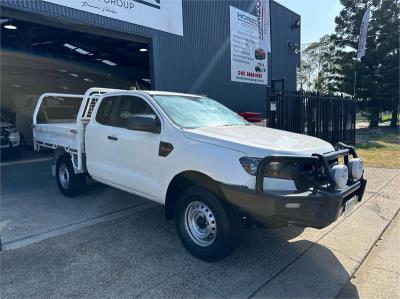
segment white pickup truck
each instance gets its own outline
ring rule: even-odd
[[[258,224],[283,226],[289,223],[307,227],[322,228],[333,222],[362,199],[366,183],[363,177],[363,164],[352,147],[340,143],[335,149],[331,144],[316,138],[252,125],[218,102],[202,96],[158,91],[132,91],[91,88],[83,95],[54,94],[48,93],[40,97],[33,116],[34,149],[54,148],[53,172],[56,176],[60,191],[67,196],[74,196],[84,191],[85,181],[88,175],[94,180],[141,196],[164,205],[167,219],[175,218],[177,230],[184,245],[193,255],[208,261],[220,259],[232,252],[238,244],[240,232],[244,221]]]

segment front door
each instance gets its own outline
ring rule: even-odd
[[[161,134],[128,129],[126,125],[129,117],[138,114],[147,114],[156,115],[161,126],[160,119],[156,112],[144,98],[134,95],[126,95],[122,94],[116,97],[117,105],[115,109],[113,108],[111,119],[111,129],[105,128],[99,128],[100,130],[104,129],[104,133],[97,133],[108,135],[102,138],[102,142],[108,143],[104,148],[108,153],[98,153],[97,161],[103,156],[110,160],[105,163],[110,172],[109,174],[99,174],[97,176],[123,189],[131,191],[144,196],[156,199],[159,194],[159,174],[158,153]],[[93,151],[103,151],[100,147],[98,149],[92,148],[88,153],[88,158]],[[103,102],[108,98],[104,98],[98,110],[101,114]],[[92,169],[99,169],[102,168],[89,163]],[[88,130],[87,136],[90,134]],[[99,161],[100,164],[104,162]]]
[[[115,117],[119,109],[120,97],[118,96],[107,96],[102,99],[99,107],[96,113],[92,118],[86,129],[85,134],[86,165],[89,173],[94,179],[113,184],[117,181],[118,169],[116,168],[115,153],[118,149],[115,138]]]

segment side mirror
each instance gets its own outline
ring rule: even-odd
[[[127,119],[126,127],[129,129],[133,130],[149,132],[154,133],[160,133],[161,131],[161,127],[155,115],[142,114],[138,114],[132,116]]]

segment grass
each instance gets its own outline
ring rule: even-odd
[[[386,115],[382,115],[380,118],[380,122],[384,122],[391,121],[392,115],[390,114],[384,114]]]
[[[389,129],[390,128],[370,129],[357,129],[356,138],[356,148],[357,152],[364,162],[364,166],[386,168],[400,168],[400,137],[399,130]]]
[[[356,122],[359,123],[369,123],[370,121],[370,116],[369,114],[361,113],[357,113],[356,116]],[[379,116],[379,123],[383,123],[390,122],[392,117],[392,113],[381,113]],[[400,112],[398,115],[398,124],[400,121]]]

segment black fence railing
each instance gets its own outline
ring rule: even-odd
[[[356,102],[355,98],[350,97],[323,95],[318,93],[301,91],[289,92],[283,92],[270,92],[270,107],[268,107],[268,120],[267,125],[270,127],[313,136],[323,139],[334,145],[338,142],[342,142],[355,145]]]

